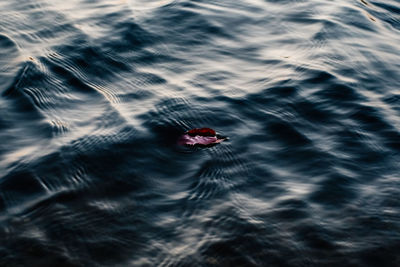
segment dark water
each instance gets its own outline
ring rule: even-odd
[[[400,4],[398,0],[375,1],[269,0],[210,1],[80,0],[2,0],[0,7],[0,266],[400,266]],[[174,143],[179,134],[193,127],[211,127],[231,139],[213,148],[193,149],[179,147]]]

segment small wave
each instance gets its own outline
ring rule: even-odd
[[[164,7],[170,5],[174,4],[177,0],[149,0],[151,1],[142,0],[136,1],[138,0],[128,0],[128,5],[132,10],[137,11],[141,11],[155,9]]]

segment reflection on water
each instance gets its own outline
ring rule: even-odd
[[[385,266],[399,266],[400,231],[399,166],[400,137],[399,48],[400,10],[396,1],[277,1],[243,0],[238,2],[220,1],[86,1],[22,1],[0,2],[0,172],[0,266]],[[188,148],[177,145],[177,139],[183,132],[196,127],[211,127],[230,139],[211,148]]]
[[[178,1],[170,0],[147,0],[149,1],[141,0],[129,0],[125,1],[120,1],[124,3],[126,2],[132,10],[136,11],[139,10],[144,10],[160,8],[173,4]]]

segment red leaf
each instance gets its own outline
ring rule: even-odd
[[[213,129],[209,128],[194,128],[196,129],[192,129],[186,133],[189,135],[192,136],[200,135],[201,136],[216,136],[216,132]]]

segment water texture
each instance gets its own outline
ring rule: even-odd
[[[340,0],[334,1],[312,0],[216,0],[70,0],[2,0],[0,7],[0,266],[381,266],[400,266],[400,4],[398,0]],[[210,127],[231,139],[214,147],[193,149],[177,146],[176,141],[180,134],[194,127]]]

